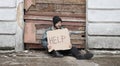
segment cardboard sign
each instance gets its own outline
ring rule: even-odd
[[[50,52],[53,50],[64,50],[71,49],[71,44],[70,39],[69,32],[67,28],[63,28],[65,29],[59,29],[51,31],[48,31],[47,33],[48,47],[49,45],[48,50]],[[50,47],[50,48],[49,49],[49,47]]]

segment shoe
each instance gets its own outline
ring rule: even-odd
[[[91,59],[94,55],[90,52],[88,52],[84,55],[86,59]]]
[[[81,58],[81,60],[84,59],[88,59],[88,60],[92,58],[93,56],[94,55],[90,52],[85,53],[87,54],[78,54],[80,55],[76,56],[76,59],[80,60]]]
[[[84,55],[80,54],[77,56],[76,55],[76,59],[80,60],[85,59],[86,59]]]
[[[53,51],[52,54],[53,57],[62,57],[64,56],[57,51]]]

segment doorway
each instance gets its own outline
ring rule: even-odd
[[[45,0],[25,0],[29,2],[26,2],[25,4],[30,6],[25,10],[24,21],[25,19],[25,25],[24,42],[27,49],[36,48],[42,48],[41,43],[41,42],[42,35],[46,29],[52,25],[52,17],[57,15],[61,17],[63,21],[63,26],[69,29],[70,32],[72,32],[71,37],[70,36],[72,44],[78,48],[85,48],[85,44],[86,38],[85,34],[86,22],[86,0],[51,0],[53,1]]]

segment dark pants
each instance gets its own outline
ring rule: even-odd
[[[64,50],[56,51],[63,55],[67,56],[71,56],[69,55],[73,56],[78,59],[90,59],[94,56],[93,55],[91,52],[87,51],[86,52],[85,54],[81,54],[77,48],[76,47],[72,47],[72,48],[68,50]],[[54,54],[54,51],[50,52],[53,54]]]
[[[64,55],[71,55],[75,57],[76,57],[80,54],[79,50],[75,47],[70,48],[72,49],[67,50],[63,50],[57,51],[60,53]]]

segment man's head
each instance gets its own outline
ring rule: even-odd
[[[62,25],[62,19],[58,16],[54,16],[53,19],[53,24],[56,29],[60,29]]]

